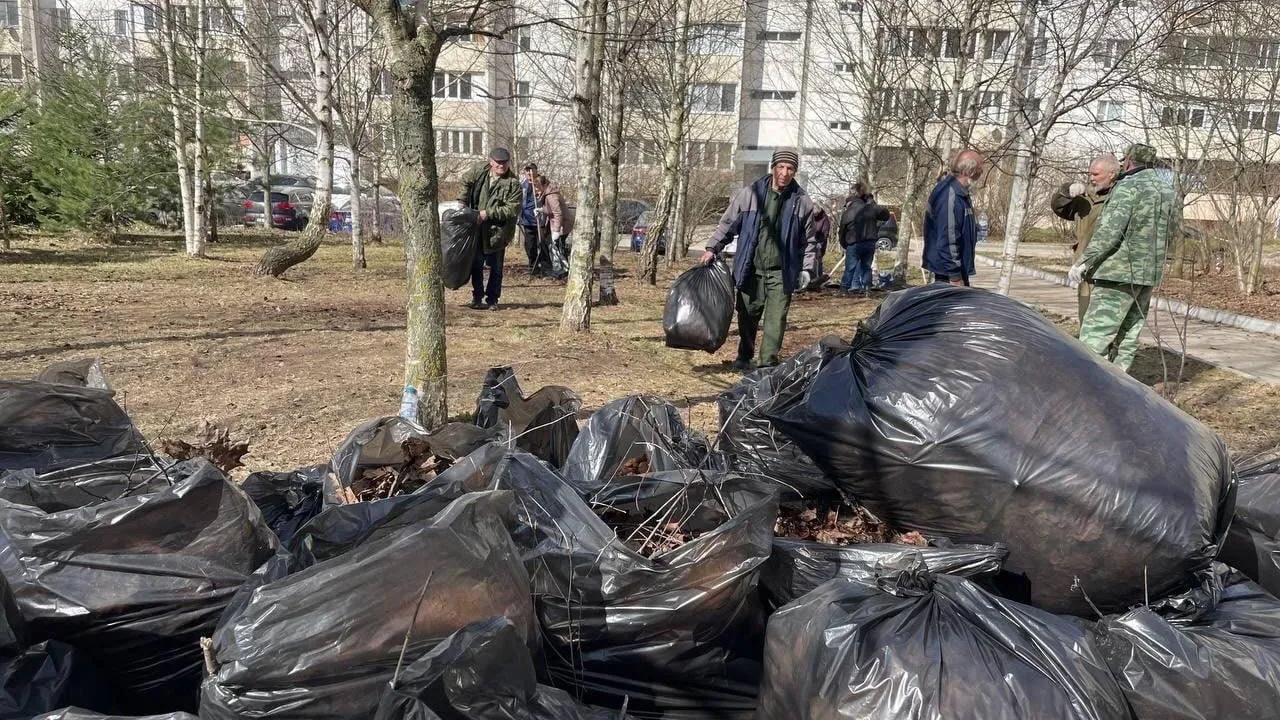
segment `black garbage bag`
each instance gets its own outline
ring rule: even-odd
[[[445,717],[463,720],[623,720],[627,717],[619,713],[580,705],[562,690],[537,684],[535,666],[517,628],[507,618],[491,618],[472,623],[447,638],[429,652],[402,670],[395,681],[383,694],[374,720],[440,720]]]
[[[213,637],[213,674],[205,681],[199,716],[204,720],[236,718],[371,718],[402,657],[416,658],[468,623],[495,616],[510,618],[527,647],[536,647],[536,629],[527,574],[504,524],[510,516],[511,496],[505,493],[474,493],[457,499],[434,517],[365,542],[282,579],[257,587],[238,611],[224,618]]]
[[[888,543],[832,545],[786,538],[776,538],[773,542],[773,551],[761,570],[760,584],[770,610],[780,607],[808,593],[829,580],[841,578],[872,584],[885,567],[901,567],[918,556],[930,572],[969,578],[993,575],[1000,571],[1009,550],[1001,544],[987,545],[957,544],[941,541],[927,547]]]
[[[671,348],[701,350],[714,354],[726,341],[735,310],[734,282],[731,274],[722,262],[716,261],[709,265],[698,264],[682,273],[673,283],[667,293],[663,318],[663,325],[666,346]]]
[[[329,464],[331,471],[325,476],[324,501],[326,505],[343,502],[343,489],[353,486],[365,468],[402,465],[409,460],[404,444],[411,440],[425,442],[425,450],[434,456],[451,461],[464,457],[485,444],[501,436],[497,429],[480,428],[470,423],[449,423],[429,434],[418,424],[396,416],[371,419],[356,427],[339,446]]]
[[[580,397],[570,389],[562,386],[545,386],[526,398],[510,365],[489,368],[478,397],[474,423],[477,427],[494,429],[515,439],[516,446],[527,451],[557,467],[563,466],[579,433],[576,417],[582,405]]]
[[[676,408],[662,399],[648,395],[633,395],[606,403],[587,420],[572,448],[562,470],[563,477],[584,493],[596,492],[616,478],[669,470],[709,467],[706,441],[696,436],[685,426]]]
[[[241,487],[257,506],[267,524],[283,544],[287,545],[301,526],[320,513],[324,506],[325,477],[329,471],[329,465],[308,466],[289,473],[263,471],[252,473],[242,482]]]
[[[835,336],[828,336],[819,343],[803,350],[777,366],[755,370],[717,398],[720,431],[717,437],[717,449],[731,457],[735,466],[744,471],[773,479],[778,483],[784,498],[836,491],[836,486],[788,436],[774,427],[769,415],[782,412],[802,400],[809,384],[830,355],[846,350],[848,346]]]
[[[1032,604],[1057,612],[1094,616],[1080,588],[1105,612],[1123,610],[1143,600],[1144,578],[1151,597],[1167,595],[1195,583],[1195,573],[1212,562],[1235,505],[1232,468],[1224,443],[1208,429],[1058,330],[1040,314],[1010,298],[969,288],[935,285],[894,293],[859,327],[850,353],[832,357],[820,369],[801,401],[770,418],[851,495],[892,526],[964,542],[1003,542],[1011,549],[1006,568],[1029,578]]]
[[[122,455],[39,474],[31,470],[0,471],[0,499],[24,505],[37,507],[46,512],[55,512],[94,505],[131,496],[145,495],[166,489],[173,483],[166,465],[152,455]]]
[[[1280,708],[1280,602],[1249,580],[1219,563],[1211,575],[1209,594],[1215,595],[1216,603],[1205,607],[1198,598],[1190,600],[1189,607],[1204,607],[1200,613],[1173,612],[1157,607],[1140,607],[1125,614],[1105,618],[1095,626],[1095,644],[1104,655],[1139,720],[1252,720],[1275,717]]]
[[[1234,516],[1219,556],[1221,561],[1245,574],[1273,595],[1280,595],[1280,455],[1272,455],[1237,464],[1238,486]]]
[[[51,365],[39,374],[35,379],[42,383],[65,384],[96,388],[106,390],[112,390],[107,380],[101,359],[97,358],[86,358],[75,360],[58,362]]]
[[[218,616],[241,583],[276,551],[277,541],[250,500],[218,470],[202,459],[177,464],[167,470],[172,487],[69,509],[51,510],[0,498],[0,569],[10,584],[33,638],[62,640],[84,651],[114,689],[120,710],[127,713],[162,712],[196,707],[202,662],[199,639],[213,631]],[[81,495],[82,489],[69,484],[70,494]]]
[[[470,282],[472,265],[478,248],[478,214],[475,210],[464,208],[444,210],[441,217],[442,276],[446,287],[451,290],[457,290]]]
[[[39,714],[74,704],[98,708],[110,709],[114,703],[112,689],[83,652],[64,643],[48,639],[15,654],[0,653],[0,720],[25,720]]]
[[[989,594],[967,579],[927,573],[918,558],[914,567],[881,574],[874,583],[835,579],[771,615],[768,626],[764,677],[757,718],[895,720],[903,718],[967,718],[987,720],[1128,720],[1131,716],[1124,697],[1099,653],[1088,643],[1088,631],[1072,619],[1060,617]]]
[[[25,380],[0,380],[0,469],[30,469],[39,473],[123,454],[145,452],[144,443],[126,414],[114,401],[112,391],[93,387]]]
[[[138,716],[105,715],[75,707],[70,707],[40,715],[31,720],[199,720],[196,716],[183,712],[175,712],[156,715]]]

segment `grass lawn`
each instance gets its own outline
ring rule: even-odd
[[[230,427],[233,437],[250,441],[247,470],[286,469],[326,460],[346,433],[363,419],[396,412],[403,381],[405,293],[403,251],[399,243],[369,246],[367,271],[352,271],[346,237],[333,237],[315,257],[278,280],[252,277],[249,270],[263,249],[287,235],[226,234],[203,261],[183,257],[180,237],[168,234],[125,236],[110,245],[47,237],[18,238],[11,253],[0,254],[0,377],[30,377],[52,362],[88,356],[102,357],[119,399],[148,438],[195,436],[205,421]],[[509,253],[502,312],[468,311],[469,289],[447,293],[450,412],[459,415],[471,412],[487,367],[512,364],[526,393],[546,384],[566,385],[582,395],[587,411],[614,397],[641,391],[667,397],[687,412],[691,425],[707,433],[716,430],[715,397],[739,378],[730,366],[737,342],[733,337],[717,355],[665,349],[660,325],[665,288],[682,268],[662,269],[657,287],[644,286],[625,276],[617,282],[622,305],[594,309],[592,334],[564,335],[557,332],[564,286],[549,280],[530,280],[514,250]],[[1280,389],[1191,362],[1175,400],[1222,434],[1240,452],[1280,445]],[[825,293],[804,295],[792,305],[785,355],[834,332],[847,338],[877,302]],[[1134,373],[1148,385],[1163,381],[1159,358],[1151,348],[1142,355]],[[635,269],[633,254],[618,252],[620,273]]]

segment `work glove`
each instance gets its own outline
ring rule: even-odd
[[[1076,197],[1084,194],[1086,188],[1084,184],[1080,182],[1075,182],[1070,185],[1069,190],[1069,195],[1072,197]]]
[[[1067,275],[1067,279],[1070,286],[1074,288],[1079,286],[1083,281],[1084,279],[1085,264],[1081,263],[1077,263],[1071,267]]]
[[[553,231],[550,236],[552,242],[558,242],[561,236],[562,235],[558,232]]]
[[[812,276],[808,270],[804,270],[800,272],[798,288],[803,289],[808,288],[812,280]]]

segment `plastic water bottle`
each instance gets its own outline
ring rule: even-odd
[[[416,389],[411,385],[407,385],[404,390],[399,411],[399,417],[416,422],[418,421],[418,413],[419,397]]]

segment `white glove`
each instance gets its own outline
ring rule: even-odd
[[[553,231],[550,236],[552,242],[558,242],[561,236],[562,235],[558,232]]]
[[[803,289],[809,287],[812,279],[810,272],[806,270],[800,272],[798,288]]]
[[[544,215],[545,213],[545,208],[538,206],[539,207],[535,207],[534,211],[535,215]]]
[[[1078,287],[1084,281],[1084,273],[1085,267],[1083,263],[1077,263],[1071,267],[1067,275],[1068,282],[1073,288]]]
[[[1072,197],[1083,195],[1086,189],[1084,183],[1076,182],[1070,185],[1069,190],[1069,195]]]

